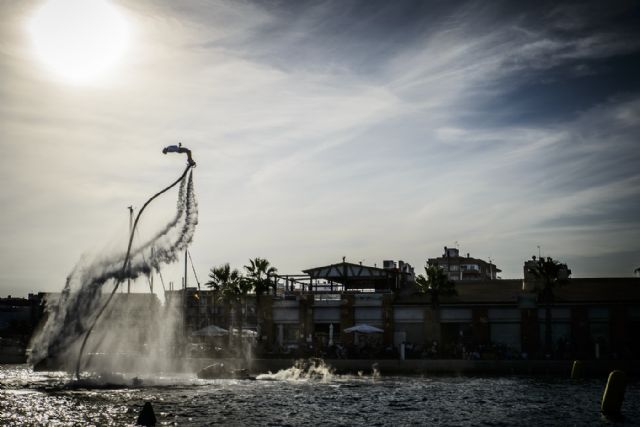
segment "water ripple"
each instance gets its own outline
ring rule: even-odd
[[[137,387],[120,384],[110,388],[90,388],[91,383],[78,384],[66,375],[59,373],[35,373],[23,366],[0,366],[0,425],[20,426],[39,425],[62,426],[89,425],[109,426],[133,425],[145,401],[151,401],[159,421],[164,425],[191,425],[296,426],[302,425],[387,426],[433,425],[454,426],[521,426],[540,425],[563,426],[607,426],[615,424],[600,415],[599,406],[606,378],[577,381],[565,379],[516,377],[499,378],[461,377],[386,377],[374,378],[361,376],[317,375],[310,378],[288,378],[286,373],[272,374],[272,378],[262,381],[212,380],[202,381],[189,376],[147,378]],[[640,387],[636,381],[628,385],[623,408],[626,426],[640,424]]]

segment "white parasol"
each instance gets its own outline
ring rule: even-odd
[[[196,336],[200,336],[217,337],[224,336],[228,335],[228,331],[222,328],[215,325],[210,325],[194,332],[190,335]]]
[[[381,333],[385,332],[383,330],[373,326],[366,324],[358,324],[352,327],[343,330],[347,333],[352,333],[354,332],[366,334],[377,333]]]

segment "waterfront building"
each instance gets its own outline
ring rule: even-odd
[[[404,344],[406,358],[462,358],[619,358],[640,357],[640,348],[636,340],[631,339],[633,330],[640,327],[640,278],[578,278],[557,289],[551,308],[551,332],[553,347],[549,355],[544,351],[545,331],[545,306],[539,302],[534,290],[534,279],[526,273],[532,261],[526,261],[523,267],[524,279],[495,280],[490,278],[456,281],[457,296],[441,296],[438,306],[434,306],[430,296],[417,292],[412,266],[385,260],[382,268],[346,262],[305,269],[302,274],[277,276],[276,294],[262,296],[259,308],[254,295],[247,296],[241,307],[228,305],[216,298],[215,292],[188,288],[166,293],[166,298],[183,308],[185,337],[210,324],[229,329],[237,323],[236,311],[240,309],[242,326],[260,332],[257,338],[262,356],[286,357],[313,355],[330,357],[338,355],[337,348],[344,349],[343,357],[398,357],[400,347]],[[347,329],[359,324],[366,324],[384,331],[378,334],[347,333]]]
[[[316,280],[330,278],[344,287],[311,286],[287,287],[283,293],[268,299],[272,315],[265,317],[269,341],[273,347],[288,352],[303,348],[320,355],[327,353],[331,344],[340,344],[360,355],[358,337],[345,332],[348,327],[363,323],[382,329],[383,333],[375,335],[377,341],[376,356],[392,355],[397,358],[399,346],[405,344],[407,357],[481,358],[621,358],[640,357],[640,347],[631,332],[640,326],[640,280],[636,278],[572,278],[567,285],[557,289],[551,309],[552,347],[551,354],[544,353],[545,309],[532,291],[531,278],[507,280],[464,280],[456,282],[457,296],[441,296],[439,306],[434,307],[429,296],[413,292],[400,292],[394,281],[377,274],[364,273],[369,282],[356,274],[371,268],[351,264],[346,266],[348,274],[339,266],[325,266],[306,270]],[[348,285],[353,279],[358,286]]]
[[[304,356],[339,357],[400,357],[402,347],[406,358],[466,358],[470,359],[523,358],[640,358],[640,345],[633,332],[640,328],[640,278],[571,278],[567,284],[556,289],[550,307],[552,348],[545,350],[546,306],[540,302],[535,291],[535,278],[527,273],[533,260],[525,261],[523,268],[523,279],[500,279],[490,278],[455,281],[456,295],[441,296],[436,306],[429,295],[417,292],[413,267],[403,262],[383,261],[382,268],[344,261],[339,263],[306,269],[300,274],[274,276],[275,292],[257,299],[255,295],[246,295],[240,303],[229,304],[219,298],[216,291],[191,287],[165,292],[165,309],[177,314],[176,332],[179,354],[196,355],[188,349],[196,345],[200,356],[212,356],[212,349],[223,348],[231,342],[229,337],[207,337],[195,332],[212,325],[229,330],[241,328],[252,331],[259,357],[293,357]],[[118,329],[144,324],[150,316],[141,313],[159,310],[159,303],[153,294],[117,294],[113,306]],[[382,333],[364,334],[346,332],[351,327],[363,324],[380,329]],[[37,308],[43,307],[41,295],[31,297],[30,313],[38,313]],[[28,310],[21,307],[17,312],[26,319]]]
[[[236,327],[239,318],[242,322],[242,327],[246,329],[255,330],[257,326],[257,320],[256,299],[254,294],[247,295],[242,304],[235,306],[222,300],[218,292],[210,289],[204,290],[193,287],[189,287],[181,289],[165,291],[165,302],[168,306],[177,308],[183,312],[182,327],[186,330],[192,332],[210,325],[220,326],[226,329]]]

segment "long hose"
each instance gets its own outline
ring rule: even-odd
[[[129,239],[126,255],[123,263],[122,272],[105,304],[101,308],[85,334],[78,356],[75,373],[76,379],[80,380],[80,371],[82,356],[87,342],[90,335],[98,320],[105,310],[111,301],[119,286],[125,276],[128,263],[131,251],[134,234],[141,215],[147,206],[155,199],[175,186],[181,181],[182,181],[188,172],[195,164],[189,163],[178,179],[174,182],[148,199],[139,211],[135,219]]]

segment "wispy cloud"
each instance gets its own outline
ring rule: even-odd
[[[3,255],[15,249],[24,255],[37,240],[41,243],[34,256],[48,259],[44,267],[30,267],[34,282],[50,279],[49,289],[56,289],[81,249],[99,238],[93,227],[110,229],[127,222],[122,209],[165,182],[175,164],[157,154],[162,145],[180,141],[192,147],[198,163],[196,184],[202,216],[192,253],[200,271],[226,261],[239,266],[252,256],[266,256],[283,271],[293,271],[346,256],[373,264],[387,258],[402,258],[419,266],[444,245],[458,240],[465,251],[494,259],[509,277],[520,276],[521,263],[539,243],[557,257],[585,257],[618,252],[640,253],[640,223],[630,215],[638,206],[639,93],[604,88],[585,102],[569,96],[563,106],[564,114],[549,120],[554,84],[592,85],[611,66],[606,59],[639,54],[638,37],[629,38],[630,24],[612,25],[619,15],[612,13],[602,25],[593,10],[555,8],[526,10],[471,1],[454,7],[424,2],[316,2],[305,4],[257,2],[194,2],[121,2],[137,32],[128,57],[110,81],[83,90],[61,86],[33,63],[27,41],[18,33],[32,6],[1,5],[8,24],[0,29],[0,70],[6,78],[1,82],[0,139],[4,153],[0,177],[7,184],[0,193],[4,209],[0,231],[12,237],[3,244]],[[2,255],[3,286],[7,287],[23,266],[17,256]],[[74,256],[52,250],[61,243]],[[81,211],[82,219],[67,219]]]

